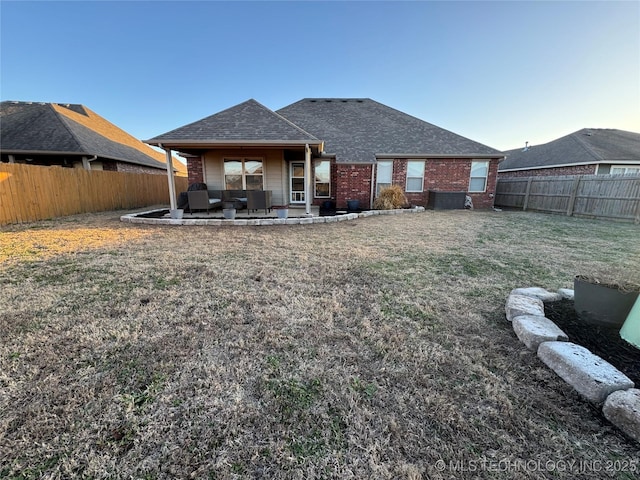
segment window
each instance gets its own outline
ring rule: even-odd
[[[471,168],[471,173],[469,185],[469,192],[482,192],[486,191],[488,173],[489,171],[489,161],[472,161]]]
[[[246,158],[242,159],[224,159],[225,188],[228,190],[263,190],[263,170],[262,159]]]
[[[424,176],[424,161],[407,161],[407,169],[406,192],[423,192]]]
[[[612,165],[611,168],[610,173],[618,175],[619,174],[639,174],[640,172],[640,166],[632,166],[628,167],[623,165]]]
[[[330,161],[326,160],[321,160],[315,162],[315,197],[326,198],[330,197]]]
[[[376,195],[379,195],[380,191],[385,188],[391,186],[392,182],[392,177],[393,161],[377,161],[376,187]]]

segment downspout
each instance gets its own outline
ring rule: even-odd
[[[311,150],[308,143],[305,146],[305,207],[307,216],[311,215],[311,194],[313,190],[311,183]]]
[[[168,182],[169,191],[170,209],[175,211],[177,208],[176,194],[173,170],[171,150],[166,148],[161,144],[157,145],[165,151],[166,155],[166,163]]]
[[[82,161],[83,167],[85,170],[91,170],[90,162],[95,160],[97,159],[97,155],[94,155],[92,158],[82,157]]]
[[[368,208],[373,209],[374,200],[375,186],[374,179],[375,181],[375,170],[377,165],[377,161],[371,165],[372,170],[371,173],[371,177],[370,198],[370,204]]]

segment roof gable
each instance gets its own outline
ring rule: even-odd
[[[182,127],[173,130],[145,142],[153,144],[178,142],[183,145],[193,143],[209,143],[276,142],[280,141],[297,142],[307,142],[318,143],[318,139],[281,116],[252,99]]]
[[[84,153],[80,144],[61,121],[49,104],[42,103],[2,102],[0,106],[0,123],[2,134],[0,138],[0,149],[10,151],[77,152]]]
[[[544,144],[532,146],[525,149],[516,149],[505,152],[507,156],[500,166],[500,171],[524,169],[544,168],[571,165],[597,163],[640,162],[640,134],[632,132],[613,129],[594,129],[586,128]]]
[[[497,150],[451,132],[367,98],[306,98],[281,109],[276,112],[325,141],[325,150],[331,154],[335,154],[338,161],[355,162],[374,162],[377,156],[392,155],[423,156],[492,156],[499,157],[503,154]]]
[[[166,162],[164,154],[155,150],[82,105],[66,104],[21,102],[4,101],[0,105],[0,118],[2,129],[2,135],[0,139],[0,149],[7,151],[20,151],[58,153],[80,155],[96,155],[100,157],[157,168],[165,168]],[[179,171],[187,171],[183,164],[176,161],[175,165]]]

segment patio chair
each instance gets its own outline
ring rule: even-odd
[[[189,211],[191,213],[195,210],[206,210],[207,212],[211,209],[220,206],[223,201],[219,198],[210,198],[207,190],[198,190],[196,191],[188,191],[187,193],[188,197]]]
[[[249,213],[254,210],[263,209],[265,210],[265,214],[271,210],[272,204],[271,196],[272,192],[271,191],[253,190],[249,190],[246,192],[247,196],[247,209]]]
[[[233,207],[229,208],[235,208],[238,210],[240,210],[247,207],[247,190],[222,190],[222,199],[223,203],[228,204],[233,204]]]

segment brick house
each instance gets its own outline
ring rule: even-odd
[[[505,151],[506,157],[501,163],[498,174],[500,178],[542,176],[610,174],[640,173],[640,134],[616,129],[590,129],[586,128],[541,145],[527,146],[523,149]]]
[[[271,190],[274,204],[320,205],[329,201],[338,208],[345,208],[348,200],[358,200],[362,208],[370,208],[380,189],[392,184],[401,185],[409,201],[416,205],[428,205],[430,191],[448,191],[465,192],[472,197],[475,208],[490,208],[493,204],[498,166],[503,154],[496,150],[369,99],[307,98],[274,112],[252,99],[213,115],[145,141],[169,151],[178,151],[187,158],[189,183],[206,183],[208,188],[219,190],[248,189]]]
[[[0,161],[7,163],[21,163],[35,165],[55,165],[72,168],[84,168],[88,170],[104,170],[137,173],[166,174],[166,160],[163,153],[155,150],[82,105],[33,102],[3,101],[0,105],[1,134],[0,139]],[[186,174],[186,167],[180,162],[174,160],[173,164],[177,174],[182,175]]]

